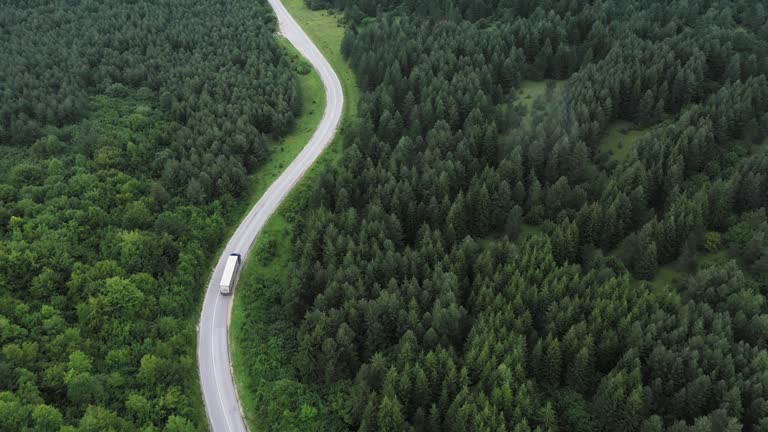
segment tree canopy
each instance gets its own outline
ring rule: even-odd
[[[768,25],[764,6],[754,1],[443,1],[312,0],[309,6],[343,8],[348,26],[342,48],[364,91],[356,124],[344,131],[344,159],[322,177],[305,207],[296,213],[289,277],[264,283],[268,306],[281,309],[266,322],[252,316],[253,330],[284,334],[291,379],[301,384],[327,422],[324,430],[397,431],[644,431],[763,430],[768,426],[766,273],[768,262],[766,211],[768,200]],[[610,157],[600,141],[617,121],[634,123],[644,133],[623,159]],[[532,80],[558,80],[527,113],[519,96]]]
[[[0,155],[0,410],[0,431],[176,431],[205,430],[208,426],[200,397],[194,347],[198,308],[213,258],[227,227],[238,218],[236,200],[249,196],[249,175],[270,155],[269,141],[288,132],[301,108],[299,89],[290,62],[274,38],[275,21],[265,1],[68,1],[0,1]]]

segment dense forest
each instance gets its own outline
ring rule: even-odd
[[[0,431],[175,431],[206,430],[208,426],[200,395],[195,350],[195,324],[212,260],[227,227],[236,220],[248,195],[248,175],[269,155],[270,139],[289,131],[302,103],[294,73],[273,36],[275,21],[266,2],[246,0],[178,1],[30,1],[0,0],[0,299]]]
[[[285,394],[262,395],[260,418],[272,430],[443,431],[768,431],[768,144],[768,26],[766,4],[755,0],[602,0],[598,1],[468,0],[308,0],[308,6],[344,9],[347,31],[342,48],[363,90],[357,122],[344,133],[344,160],[323,175],[305,207],[296,214],[289,276],[285,282],[266,280],[258,289],[272,294],[272,307],[281,310],[282,321],[262,322],[252,315],[253,329],[269,328],[285,342],[293,377],[280,383]],[[644,133],[620,158],[606,149],[602,139],[615,122],[629,122]],[[553,83],[535,109],[526,109],[519,90],[542,79]],[[294,397],[300,407],[302,395],[310,394],[299,419],[287,420],[279,404]],[[311,418],[314,428],[293,426]]]

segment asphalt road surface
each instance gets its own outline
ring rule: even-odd
[[[198,359],[202,390],[208,418],[212,430],[216,432],[223,431],[236,432],[247,431],[232,374],[228,340],[230,313],[234,296],[222,296],[219,292],[219,283],[227,257],[232,253],[239,252],[246,261],[252,245],[269,218],[294,186],[307,171],[323,150],[333,139],[341,118],[343,103],[343,95],[340,81],[328,62],[288,12],[279,0],[268,0],[278,19],[281,32],[314,67],[321,77],[326,93],[326,108],[322,119],[314,134],[298,156],[269,188],[248,214],[227,244],[215,268],[207,289],[198,330]]]

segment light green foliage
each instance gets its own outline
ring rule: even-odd
[[[81,432],[89,432],[118,431],[125,430],[128,426],[126,422],[118,417],[116,413],[98,406],[89,406],[86,410],[84,415],[78,425]]]
[[[64,382],[68,383],[72,381],[74,377],[82,373],[88,373],[92,372],[92,366],[91,359],[84,353],[80,351],[74,351],[69,356],[69,361],[67,365],[68,369],[64,378]]]
[[[48,3],[12,2],[3,5],[0,24],[8,37],[0,37],[0,49],[6,56],[0,67],[8,87],[0,93],[0,382],[0,388],[12,390],[13,399],[0,398],[0,430],[114,431],[201,430],[206,426],[194,356],[194,322],[213,257],[229,226],[235,225],[252,195],[260,194],[306,142],[283,141],[283,136],[296,125],[307,138],[319,120],[324,102],[321,84],[315,72],[296,77],[286,53],[275,40],[266,2],[201,3],[185,0],[168,4],[148,1],[83,3],[56,0]]]
[[[164,364],[163,360],[153,355],[146,355],[142,357],[139,370],[138,377],[147,387],[156,387],[166,376],[164,372]]]
[[[718,250],[721,246],[721,237],[720,233],[710,231],[705,234],[704,239],[704,247],[705,251],[710,252],[714,252]]]
[[[150,402],[143,396],[139,394],[131,394],[126,401],[125,406],[135,424],[146,424],[153,418],[153,408]]]
[[[56,408],[43,404],[42,404],[35,407],[32,416],[34,426],[35,430],[42,432],[57,432],[63,424],[63,418],[60,412]]]
[[[186,418],[174,415],[174,416],[169,417],[168,422],[162,432],[184,432],[194,430],[193,424]]]

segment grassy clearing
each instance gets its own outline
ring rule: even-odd
[[[686,279],[687,275],[677,270],[676,264],[669,264],[664,266],[660,266],[657,271],[655,278],[649,281],[637,280],[630,275],[633,286],[638,287],[642,284],[650,284],[651,293],[659,304],[672,305],[680,305],[683,300],[683,296],[679,287],[682,282]]]
[[[291,221],[297,209],[301,207],[322,172],[340,161],[342,150],[340,133],[270,219],[255,243],[253,251],[241,276],[236,300],[233,307],[231,334],[232,359],[236,382],[248,425],[253,431],[266,430],[340,430],[342,426],[335,415],[323,404],[321,395],[311,388],[301,383],[290,361],[296,350],[295,326],[284,313],[280,302],[290,279],[290,263],[293,227]],[[340,50],[344,29],[339,25],[337,16],[324,11],[312,11],[305,7],[302,0],[286,0],[284,4],[329,61],[341,80],[345,98],[341,129],[356,115],[359,92],[353,73],[342,57]],[[309,139],[307,134],[301,146]]]
[[[685,279],[688,276],[677,270],[675,264],[667,264],[669,265],[660,266],[657,271],[656,276],[650,282],[656,289],[666,289],[674,286]]]
[[[653,280],[649,281],[657,292],[666,292],[673,288],[686,281],[690,274],[685,271],[681,271],[679,262],[675,262],[659,267]],[[697,255],[695,259],[696,267],[698,270],[718,265],[724,265],[732,258],[726,250],[719,250],[714,252]]]
[[[520,86],[516,94],[517,99],[524,110],[523,121],[523,125],[530,126],[536,113],[543,111],[545,105],[548,99],[554,98],[564,85],[565,81],[559,81],[549,80],[547,81],[523,81]]]
[[[523,240],[538,233],[543,232],[542,226],[535,225],[531,225],[524,222],[520,227],[520,240]]]
[[[645,134],[646,130],[638,128],[636,125],[630,122],[620,120],[614,122],[609,126],[600,142],[599,147],[602,151],[609,155],[612,160],[618,161],[622,161],[626,159],[630,153],[635,147],[639,139]]]
[[[768,151],[768,138],[766,138],[761,142],[763,143],[755,143],[749,147],[749,153],[750,155],[754,155],[758,154],[762,152]]]
[[[704,268],[709,267],[716,265],[723,265],[734,258],[725,250],[721,250],[705,254],[701,256],[697,259],[700,268]]]

